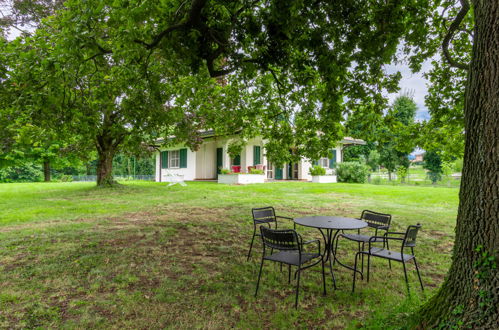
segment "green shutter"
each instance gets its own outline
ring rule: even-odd
[[[329,160],[329,168],[331,169],[335,168],[336,162],[336,151],[337,150],[333,149],[331,151],[331,158]]]
[[[240,155],[236,155],[233,160],[233,165],[238,166],[242,165],[241,164],[241,159]]]
[[[253,156],[254,160],[253,165],[256,165],[261,164],[261,147],[259,146],[254,146],[254,151]]]
[[[179,164],[180,162],[179,167],[182,168],[187,168],[187,150],[185,147],[184,149],[180,149],[179,154],[180,159]]]
[[[161,168],[164,169],[168,168],[168,151],[162,151],[160,155],[161,155]]]

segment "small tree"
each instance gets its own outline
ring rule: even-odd
[[[436,151],[427,151],[424,156],[424,163],[423,167],[429,171],[428,175],[433,184],[434,184],[439,180],[441,180],[442,175],[443,171],[442,166],[442,161],[439,155]]]

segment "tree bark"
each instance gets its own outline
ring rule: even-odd
[[[44,182],[50,182],[51,180],[50,165],[50,161],[46,159],[43,162]]]
[[[475,21],[475,26],[472,57],[465,95],[465,122],[466,140],[463,173],[460,191],[460,200],[457,219],[456,235],[451,267],[444,283],[439,291],[420,311],[423,328],[438,326],[449,327],[469,327],[487,329],[496,329],[499,323],[499,273],[497,268],[499,255],[499,94],[499,1],[479,1],[473,2]]]
[[[116,136],[113,135],[110,130],[104,130],[97,138],[96,145],[98,154],[97,173],[97,186],[111,186],[117,183],[114,181],[112,172],[113,168],[113,160],[115,156],[119,146],[123,140],[122,135]]]

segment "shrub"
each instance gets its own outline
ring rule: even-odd
[[[326,173],[326,169],[318,165],[315,165],[309,169],[309,173],[313,176],[318,176],[327,174]]]
[[[43,177],[43,173],[40,166],[36,164],[30,163],[26,163],[18,166],[4,168],[0,170],[0,182],[35,182],[42,181]]]
[[[258,169],[252,168],[249,170],[249,174],[264,174],[264,171],[262,169]]]
[[[220,170],[220,174],[232,174],[230,170],[225,168],[223,168]]]
[[[463,166],[463,159],[457,159],[456,161],[455,159],[453,166],[453,170],[456,172],[462,172]]]
[[[401,183],[405,183],[405,180],[407,176],[407,169],[403,166],[399,166],[397,169],[397,175],[400,180]]]
[[[377,185],[381,184],[382,180],[381,177],[377,176],[375,177],[370,181],[374,184]]]
[[[70,175],[63,175],[60,177],[60,181],[63,182],[71,182],[73,181],[73,177]]]
[[[339,182],[361,183],[365,183],[369,172],[369,168],[365,165],[358,162],[345,162],[337,164],[336,171],[338,177]]]

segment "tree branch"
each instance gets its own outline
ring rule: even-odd
[[[451,41],[454,36],[455,32],[459,30],[459,26],[465,17],[470,8],[468,0],[460,0],[462,6],[461,9],[451,24],[444,38],[442,45],[444,56],[447,61],[451,67],[454,67],[465,70],[468,70],[470,64],[461,63],[452,58],[449,52],[449,46]]]

